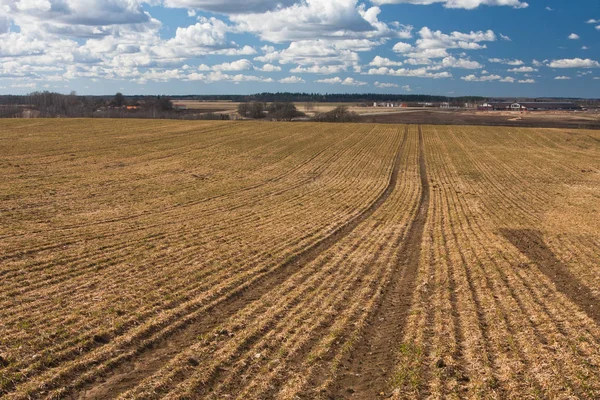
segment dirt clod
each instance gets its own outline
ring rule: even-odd
[[[110,342],[110,338],[108,335],[104,334],[100,335],[94,335],[93,339],[94,341],[95,342],[101,344],[107,344]]]
[[[9,363],[7,359],[1,355],[0,356],[0,367],[4,367],[8,366]]]

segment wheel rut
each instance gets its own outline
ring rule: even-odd
[[[93,381],[71,389],[71,398],[92,399],[113,398],[137,386],[146,378],[154,374],[184,349],[196,342],[197,338],[212,331],[247,305],[259,299],[273,287],[279,285],[348,235],[380,208],[396,188],[402,155],[408,134],[408,128],[405,128],[404,134],[394,156],[392,170],[386,187],[368,207],[324,238],[291,257],[272,271],[259,278],[241,291],[236,291],[189,323],[181,328],[156,341],[152,346],[139,350],[134,357],[112,366],[113,369]]]
[[[598,307],[600,299],[593,294],[592,290],[571,273],[567,265],[560,260],[547,245],[542,232],[534,229],[506,229],[500,229],[500,234],[538,266],[541,272],[545,274],[554,284],[557,290],[563,294],[574,303],[592,319],[596,324],[600,325],[600,307]]]
[[[383,395],[390,395],[390,385],[393,379],[397,357],[402,343],[405,323],[410,311],[417,278],[423,236],[430,200],[430,194],[423,148],[423,134],[419,125],[419,168],[422,189],[415,216],[409,228],[405,239],[397,252],[397,264],[381,301],[362,337],[353,350],[347,363],[341,369],[346,371],[331,386],[330,397],[337,399],[350,398],[373,399]]]

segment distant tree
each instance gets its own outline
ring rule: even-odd
[[[359,120],[359,116],[357,113],[349,111],[348,107],[344,106],[340,106],[328,112],[319,114],[314,117],[314,121],[325,122],[356,122]]]
[[[249,103],[245,102],[243,102],[238,105],[238,109],[237,110],[239,115],[243,117],[248,117],[249,107]]]
[[[125,105],[125,98],[123,94],[119,92],[114,96],[113,102],[116,107],[121,107]]]
[[[168,97],[163,96],[159,96],[156,103],[156,108],[160,111],[169,111],[173,109],[173,104],[170,98]]]
[[[264,110],[265,112],[265,107],[264,103],[254,101],[249,103],[241,103],[238,107],[238,112],[241,116],[254,119],[260,119],[265,117]]]
[[[274,120],[281,121],[289,121],[294,118],[304,116],[305,114],[297,110],[296,106],[290,102],[274,102],[267,107],[268,115],[267,113],[267,118]]]

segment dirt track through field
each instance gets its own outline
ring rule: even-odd
[[[408,128],[405,128],[404,135],[398,149],[395,154],[391,174],[387,186],[371,205],[329,235],[289,259],[272,272],[256,280],[250,285],[234,293],[209,309],[201,316],[171,335],[166,337],[151,347],[145,349],[132,358],[124,362],[115,368],[105,377],[103,382],[90,382],[73,397],[98,399],[102,398],[113,397],[135,387],[142,381],[157,371],[185,348],[194,343],[197,338],[210,332],[248,304],[260,299],[263,295],[282,283],[305,265],[313,261],[322,253],[328,250],[336,243],[345,237],[380,208],[395,189],[397,184],[401,158],[408,134]],[[424,163],[421,157],[421,169],[424,170]]]
[[[343,398],[347,397],[364,399],[375,398],[382,394],[389,395],[389,388],[404,330],[404,325],[410,309],[418,271],[423,234],[428,212],[430,196],[427,174],[424,156],[422,131],[419,126],[419,164],[421,184],[421,192],[416,215],[410,226],[405,240],[397,254],[397,266],[380,305],[374,315],[370,324],[365,330],[362,341],[358,343],[351,355],[345,372],[332,387],[334,398]]]
[[[556,288],[577,305],[593,320],[600,325],[600,299],[596,298],[588,287],[580,282],[569,270],[568,266],[558,259],[545,242],[542,234],[540,231],[529,229],[520,229],[514,230],[508,229],[504,229],[500,231],[502,235],[538,266],[541,271],[555,284]]]

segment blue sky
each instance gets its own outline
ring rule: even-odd
[[[418,93],[443,95],[600,97],[600,0],[385,0],[244,0],[0,0],[0,92],[21,94],[39,90],[93,94],[110,94],[120,91],[126,94],[243,94],[267,91],[407,93]]]

